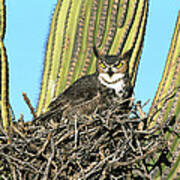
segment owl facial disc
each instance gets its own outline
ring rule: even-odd
[[[107,55],[101,55],[103,54],[98,51],[95,46],[94,49],[94,53],[97,58],[97,65],[98,79],[100,82],[100,83],[109,88],[110,88],[114,89],[117,95],[119,95],[119,92],[123,92],[126,86],[125,79],[130,76],[128,74],[129,72],[129,61],[132,53],[132,49],[128,51],[121,56]]]

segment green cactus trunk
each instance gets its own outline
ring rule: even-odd
[[[78,1],[68,0],[59,0],[54,13],[51,26],[44,65],[43,78],[41,84],[41,90],[37,110],[37,116],[43,112],[47,111],[50,101],[76,80],[84,75],[94,73],[96,66],[96,60],[93,54],[92,47],[95,46],[99,48],[99,50],[106,54],[112,54],[114,55],[122,53],[132,48],[134,48],[133,54],[130,63],[130,76],[132,80],[132,84],[134,87],[137,69],[142,48],[143,41],[147,16],[148,2],[147,0],[122,0],[124,1],[116,0],[87,0],[83,1],[79,0]]]
[[[180,11],[179,14],[176,25],[174,34],[172,40],[168,56],[166,63],[161,81],[155,97],[151,107],[149,111],[149,123],[152,125],[158,123],[170,122],[171,131],[176,131],[176,132],[180,130]],[[168,145],[172,156],[168,156],[169,160],[172,164],[171,168],[165,167],[167,166],[162,166],[163,175],[163,179],[168,179],[168,180],[180,178],[180,150],[180,133],[179,135],[172,133],[167,133]],[[154,179],[161,179],[160,171]],[[152,115],[154,117],[151,119]]]
[[[3,41],[5,33],[5,4],[4,0],[0,0],[0,56],[1,74],[1,92],[0,96],[1,106],[1,119],[4,129],[6,129],[9,125],[11,121],[10,119],[9,104],[9,79],[8,66],[8,62],[6,52]]]

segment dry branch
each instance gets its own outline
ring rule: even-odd
[[[50,179],[98,179],[151,179],[156,168],[160,167],[162,162],[159,163],[159,157],[164,156],[165,152],[168,148],[165,138],[165,131],[167,124],[157,124],[150,129],[138,129],[139,123],[147,123],[139,114],[136,106],[132,106],[130,112],[118,113],[118,104],[112,105],[108,110],[100,114],[96,112],[90,116],[77,116],[72,120],[62,119],[57,122],[58,119],[48,118],[43,121],[36,121],[25,123],[22,121],[17,122],[10,128],[8,132],[3,131],[3,129],[0,125],[0,176],[3,179],[17,179],[21,177],[21,179],[41,179],[45,180]],[[149,164],[150,160],[155,163]]]

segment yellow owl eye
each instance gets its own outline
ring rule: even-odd
[[[106,67],[102,62],[100,65],[104,70]]]
[[[116,69],[117,67],[118,69],[122,67],[121,66],[124,64],[120,63],[116,65]]]

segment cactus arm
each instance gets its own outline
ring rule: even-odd
[[[163,116],[163,119],[166,119],[169,113],[169,116],[173,114],[177,111],[176,114],[180,113],[179,112],[179,103],[178,99],[180,94],[179,92],[180,80],[180,12],[178,18],[176,25],[175,31],[172,39],[171,46],[169,52],[164,70],[161,81],[160,83],[154,99],[149,112],[149,117],[151,117],[158,109],[162,111],[160,111],[156,113],[154,119],[153,117],[154,122],[159,121]],[[166,103],[166,99],[172,95],[174,94],[176,95],[167,102],[169,103]]]
[[[141,12],[139,16],[139,18],[135,19],[135,24],[131,31],[133,31],[137,33],[133,35],[130,40],[129,40],[126,42],[130,41],[132,45],[133,47],[134,45],[134,50],[131,58],[130,61],[129,75],[131,78],[131,83],[134,88],[136,80],[138,69],[139,64],[142,50],[143,46],[144,39],[146,27],[148,12],[148,1],[144,0],[146,1],[142,2],[142,6],[140,10],[139,11]],[[127,47],[123,48],[126,49],[126,48]],[[127,48],[128,50],[128,45]]]
[[[149,127],[156,123],[164,123],[172,120],[175,122],[169,127],[173,130],[177,131],[179,134],[180,124],[179,120],[180,118],[180,63],[180,11],[178,16],[176,25],[169,52],[164,70],[161,81],[150,109],[149,112],[149,117],[148,121],[150,125]],[[154,179],[161,179],[162,177],[167,180],[179,178],[180,158],[179,151],[180,145],[180,141],[179,136],[169,132],[165,135],[168,142],[169,149],[172,155],[172,158],[169,154],[168,159],[172,164],[169,168],[162,164],[162,169],[163,175],[161,176],[159,171],[156,175]]]
[[[56,6],[52,20],[50,30],[48,42],[46,49],[46,53],[45,57],[44,66],[43,74],[41,83],[41,87],[39,99],[37,109],[37,115],[41,114],[42,111],[44,111],[44,107],[46,102],[46,97],[48,89],[48,85],[51,69],[53,54],[53,53],[55,49],[55,42],[54,44],[56,37],[57,30],[58,24],[58,19],[60,10],[62,5],[62,1],[60,0],[59,0]]]
[[[180,155],[179,155],[171,170],[170,170],[168,175],[166,179],[169,180],[173,179],[177,179],[180,178],[180,174],[179,176],[180,170],[179,171],[180,163]],[[178,152],[179,151],[175,152],[178,153]]]
[[[1,67],[1,116],[3,123],[3,127],[6,129],[10,123],[9,110],[9,102],[8,93],[9,95],[8,90],[9,92],[8,87],[8,65],[6,53],[4,46],[2,41],[0,41],[0,51]]]
[[[5,33],[5,1],[1,0],[0,1],[0,54],[1,72],[1,116],[4,129],[6,129],[10,124],[10,120],[9,103],[9,79],[8,66],[8,62],[5,48],[3,42],[4,37]]]
[[[6,19],[5,14],[5,1],[4,0],[0,0],[0,37],[2,41],[4,39],[5,31],[5,24],[6,26],[5,21],[5,17]]]

